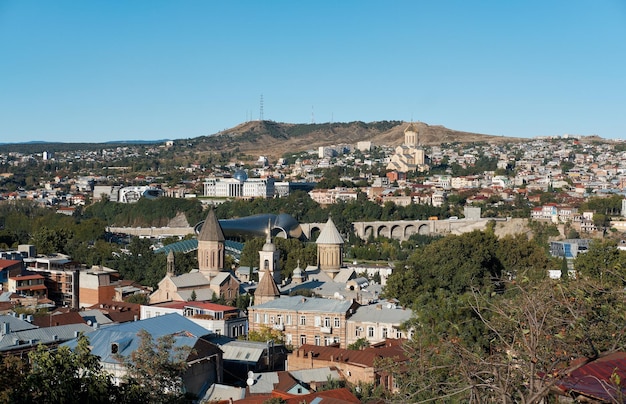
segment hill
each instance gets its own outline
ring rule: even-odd
[[[355,144],[359,141],[370,141],[377,146],[398,146],[404,142],[404,131],[409,123],[403,121],[355,122],[344,123],[300,124],[281,123],[270,121],[250,121],[214,135],[192,139],[196,151],[209,153],[218,152],[239,152],[255,158],[261,154],[276,159],[287,153],[315,150],[320,146],[344,144]],[[513,138],[473,133],[454,130],[441,126],[431,126],[422,122],[412,123],[419,131],[421,144],[428,146],[450,143],[494,142],[499,143],[523,141],[528,139]]]

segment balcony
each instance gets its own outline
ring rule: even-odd
[[[327,327],[324,326],[320,327],[320,332],[324,334],[332,334],[332,329],[331,327]]]

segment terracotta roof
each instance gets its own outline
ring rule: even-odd
[[[42,316],[34,316],[32,323],[33,324],[39,327],[46,327],[59,326],[71,324],[86,324],[86,322],[83,318],[78,312],[66,312],[68,313],[54,314],[46,314]]]
[[[41,275],[37,274],[38,275],[27,275],[21,276],[9,277],[9,279],[16,280],[30,280],[45,279],[45,277]]]
[[[198,236],[198,241],[225,241],[223,231],[216,216],[213,208],[209,208],[209,211]]]
[[[17,265],[20,265],[21,267],[22,261],[16,260],[0,259],[0,270]]]
[[[313,360],[332,361],[339,362],[350,363],[370,367],[374,367],[374,361],[381,357],[398,357],[397,362],[403,362],[408,360],[404,352],[402,345],[404,341],[388,339],[385,343],[384,347],[371,347],[361,350],[351,350],[327,346],[320,346],[307,344],[303,345],[298,349],[301,355],[313,353]]]

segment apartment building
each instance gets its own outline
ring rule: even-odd
[[[359,305],[352,301],[338,300],[297,296],[281,296],[280,298],[250,307],[248,315],[250,331],[259,331],[264,327],[270,327],[283,332],[285,337],[285,344],[297,347],[307,344],[318,345],[325,345],[338,344],[342,347],[346,347],[347,335],[347,320],[355,311]]]

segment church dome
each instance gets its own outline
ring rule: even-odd
[[[262,251],[270,252],[274,252],[276,251],[276,247],[275,244],[270,241],[265,243],[262,249]]]

